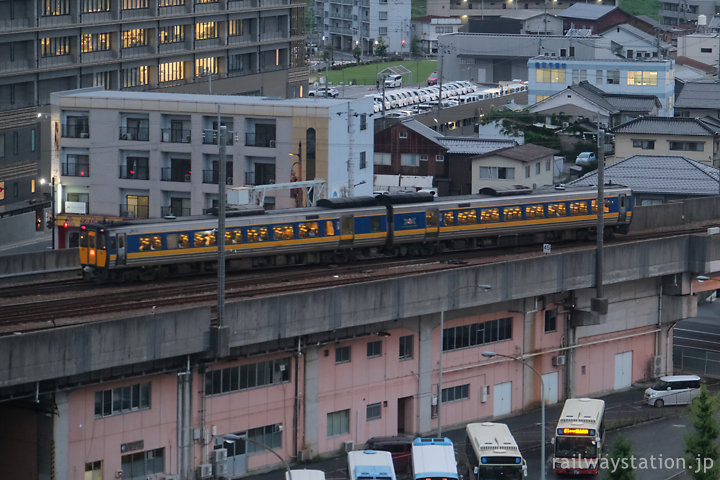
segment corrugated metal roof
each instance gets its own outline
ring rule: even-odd
[[[515,146],[516,144],[515,140],[493,139],[465,138],[457,137],[446,137],[439,140],[440,144],[447,148],[447,153],[458,154],[462,154],[479,155]]]
[[[703,119],[672,117],[640,117],[613,128],[611,133],[622,134],[628,133],[641,134],[676,135],[703,136],[711,136],[716,134],[720,134],[720,128],[712,123]]]
[[[602,5],[583,3],[576,3],[561,12],[558,16],[564,18],[572,18],[594,20],[601,18],[616,9],[618,7],[607,5]]]
[[[645,193],[679,194],[696,195],[716,195],[718,191],[718,170],[714,168],[681,156],[668,156],[634,155],[605,168],[604,177],[606,183],[620,184],[631,188],[634,192]],[[597,186],[597,171],[593,171],[568,184],[575,186]]]
[[[716,109],[720,109],[720,83],[711,83],[691,82],[685,84],[682,89],[675,102],[675,108],[693,108]]]

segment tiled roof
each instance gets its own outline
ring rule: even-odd
[[[578,84],[569,86],[568,88],[598,106],[607,110],[611,113],[617,113],[617,108],[605,99],[605,94],[602,90],[586,81],[582,81]]]
[[[430,140],[436,142],[434,143],[441,144],[437,141],[442,138],[443,135],[420,122],[414,119],[410,118],[411,119],[403,120],[400,124]]]
[[[674,117],[641,117],[627,122],[612,129],[612,133],[619,134],[646,134],[669,135],[704,136],[709,136],[720,134],[720,129],[712,122],[702,119]]]
[[[714,168],[681,156],[668,156],[634,155],[605,168],[604,174],[605,182],[610,183],[624,185],[631,188],[634,192],[649,193],[702,195],[716,195],[718,191],[718,170]],[[572,181],[568,185],[581,186],[597,186],[597,171],[593,171],[576,180]]]
[[[447,152],[453,154],[462,154],[479,155],[515,146],[516,142],[510,139],[484,139],[474,138],[452,137],[446,137],[439,140],[440,144],[447,148]]]
[[[609,103],[613,105],[618,111],[629,112],[651,112],[655,107],[660,108],[661,104],[658,98],[653,95],[634,95],[612,94],[605,94],[604,98]]]
[[[676,63],[682,65],[690,66],[703,71],[707,73],[713,73],[717,70],[715,66],[709,65],[694,59],[684,56],[678,56],[676,59]]]
[[[622,25],[617,25],[605,31],[600,34],[601,36],[614,31],[618,29],[622,29],[638,38],[644,40],[650,44],[654,46],[658,46],[658,41],[660,47],[664,49],[669,49],[673,46],[663,41],[660,41],[654,36],[632,25],[628,24],[620,24]]]
[[[572,18],[594,20],[601,18],[616,9],[618,7],[607,5],[602,5],[582,3],[576,3],[561,12],[558,16],[564,18]]]
[[[483,156],[495,155],[523,162],[531,162],[557,153],[559,151],[542,146],[529,143],[527,143],[522,145],[484,154]]]
[[[684,85],[675,102],[675,108],[697,108],[720,109],[720,83],[715,83],[689,82]]]

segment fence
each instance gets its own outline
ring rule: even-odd
[[[720,378],[720,352],[707,351],[699,348],[684,346],[673,346],[673,361],[675,370],[705,376],[717,377]]]

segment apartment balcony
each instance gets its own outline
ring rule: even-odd
[[[123,48],[120,52],[120,57],[125,58],[130,58],[142,56],[151,55],[155,53],[153,47],[148,45],[143,46],[133,47],[127,48]]]
[[[208,145],[213,145],[217,144],[217,138],[216,131],[211,129],[207,129],[203,131],[202,143]],[[226,138],[226,145],[234,145],[234,136],[232,131],[227,131]]]
[[[352,29],[348,27],[332,26],[329,27],[329,31],[331,34],[348,35],[352,35]]]
[[[265,42],[269,41],[286,40],[290,38],[287,32],[282,32],[279,31],[275,32],[266,32],[261,34],[260,41]]]
[[[135,205],[119,204],[119,216],[125,218],[137,218],[144,219],[149,218],[149,206],[145,205]]]
[[[164,128],[162,131],[162,136],[161,141],[167,143],[191,143],[191,129],[168,128]]]
[[[88,52],[80,54],[80,63],[86,64],[111,60],[117,58],[117,52],[110,50],[104,50],[102,51]]]
[[[57,55],[53,56],[43,57],[39,59],[38,66],[40,69],[67,65],[73,65],[76,61],[75,55],[66,54],[68,55]]]
[[[195,12],[199,13],[218,12],[224,10],[224,2],[216,1],[206,2],[196,1],[194,6],[195,8]]]
[[[257,41],[256,36],[252,35],[243,35],[239,36],[228,36],[228,45],[236,45],[252,43]]]
[[[42,16],[38,17],[38,27],[50,27],[67,26],[72,25],[77,22],[74,22],[73,15],[66,15]]]
[[[119,132],[119,140],[138,141],[149,141],[149,128],[131,127],[120,127]]]
[[[82,124],[62,124],[62,138],[89,138],[89,125],[86,123]]]
[[[148,172],[147,168],[139,169],[140,168],[131,169],[127,166],[122,165],[124,166],[120,166],[119,178],[122,179],[145,180],[149,180]]]
[[[31,65],[30,59],[17,59],[12,62],[0,62],[0,72],[4,72],[7,73],[17,71],[23,71],[31,69],[34,69],[34,65]]]
[[[195,48],[198,49],[215,47],[219,46],[223,46],[223,40],[219,37],[215,37],[217,38],[212,38],[200,40],[195,40]]]
[[[153,9],[145,8],[140,9],[121,10],[120,15],[120,19],[135,19],[147,17],[154,17]]]
[[[191,183],[191,173],[190,173],[183,169],[168,167],[170,168],[161,168],[161,181],[181,182],[186,183]]]
[[[203,170],[203,183],[208,184],[218,184],[219,180],[219,172],[216,170]],[[233,185],[233,176],[226,176],[225,183],[227,185]]]
[[[283,6],[290,5],[290,1],[288,0],[264,0],[262,1],[262,5],[263,7],[276,6]]]
[[[161,208],[161,217],[171,216],[180,217],[187,216],[191,216],[191,210],[189,207],[183,208],[181,207],[163,206]]]
[[[159,12],[159,16],[168,16],[183,15],[189,12],[190,5],[180,5],[178,6],[160,6],[158,10]]]
[[[270,148],[275,148],[276,144],[276,138],[266,135],[257,135],[253,133],[245,133],[246,140],[245,145],[250,146]]]
[[[180,52],[184,52],[192,49],[188,45],[187,40],[182,42],[160,44],[158,47],[158,51],[160,54],[169,53]]]
[[[31,18],[17,18],[13,19],[0,19],[0,32],[15,31],[30,28],[34,26],[35,20]]]
[[[102,12],[81,13],[81,24],[101,23],[116,20],[117,16],[116,12],[108,11]]]
[[[257,8],[258,4],[258,0],[228,0],[227,10],[237,10],[244,9]]]

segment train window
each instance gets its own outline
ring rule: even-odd
[[[577,201],[575,202],[571,202],[569,206],[571,216],[572,215],[586,215],[588,212],[588,206],[586,201]]]
[[[592,213],[597,213],[597,200],[593,200],[592,199],[591,204]],[[610,210],[609,205],[609,201],[607,198],[604,204],[604,210],[603,208],[604,213],[609,213]]]
[[[168,249],[189,248],[189,234],[169,234],[166,237],[166,241],[167,247]]]
[[[336,230],[334,222],[332,220],[328,220],[327,222],[326,220],[326,235],[329,236],[334,236]]]
[[[226,244],[238,244],[242,243],[242,229],[234,229],[232,230],[227,230],[225,234]]]
[[[125,237],[126,236],[122,235],[118,237],[118,244],[119,248],[124,248],[125,246]]]
[[[443,215],[443,222],[445,226],[451,226],[455,224],[455,217],[454,212],[445,212]]]
[[[139,242],[139,251],[150,251],[151,249],[151,237],[140,237]]]
[[[269,238],[268,227],[256,227],[252,228],[247,228],[247,238],[248,242],[258,242],[267,241]]]
[[[162,248],[162,238],[159,236],[154,236],[152,237],[151,246],[152,250],[161,250]]]
[[[439,218],[438,211],[436,210],[430,210],[426,212],[426,227],[437,227],[439,222]]]
[[[462,225],[469,224],[477,224],[477,213],[475,209],[460,211],[457,214],[458,224]]]
[[[273,234],[275,240],[289,240],[294,238],[294,230],[292,225],[277,225],[273,227]]]
[[[87,248],[88,244],[88,235],[84,232],[82,232],[80,236],[80,241],[79,246],[82,248]]]
[[[298,226],[298,234],[299,238],[310,238],[319,236],[319,227],[317,222],[307,222],[305,223],[300,223]]]
[[[371,233],[380,232],[381,230],[381,221],[380,217],[371,217],[370,220],[370,231]]]
[[[525,213],[526,219],[536,218],[540,218],[544,217],[544,210],[543,205],[540,204],[536,205],[525,206]]]
[[[117,247],[116,248],[117,240],[114,236],[110,238],[110,249],[114,251]]]
[[[216,237],[214,231],[207,230],[205,231],[199,231],[194,233],[194,237],[193,239],[195,247],[201,247],[216,246]]]
[[[548,216],[566,216],[567,214],[566,209],[566,205],[563,203],[559,203],[555,204],[548,204],[547,208],[548,210]]]
[[[487,208],[481,210],[481,222],[485,223],[500,222],[499,208]]]
[[[504,207],[503,213],[505,221],[522,219],[522,211],[520,207],[515,206],[513,207]]]
[[[97,238],[97,248],[101,250],[105,250],[106,249],[105,240],[105,235],[98,235]]]

